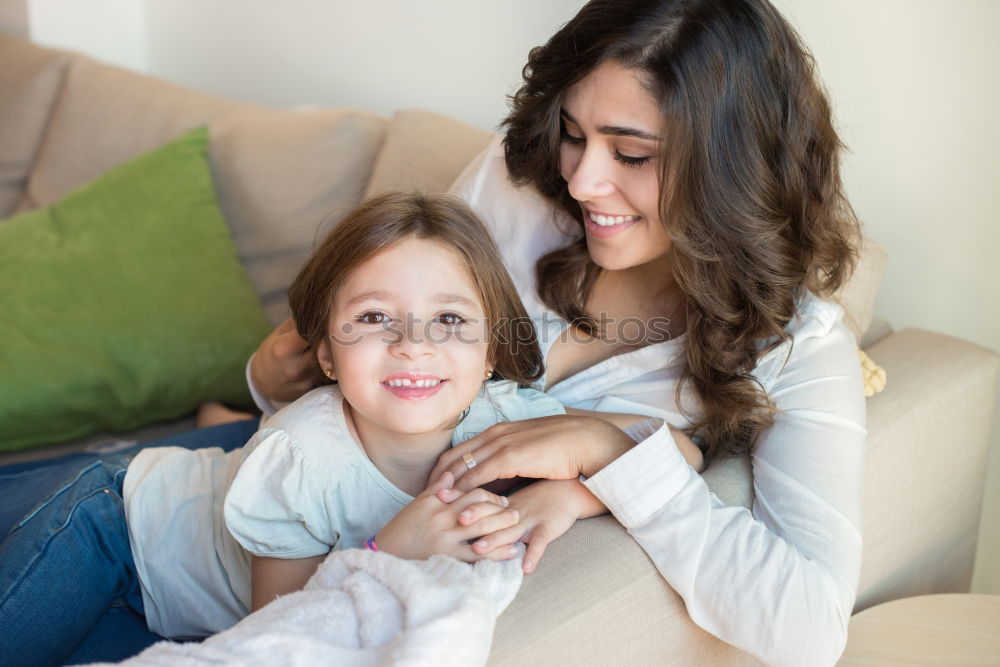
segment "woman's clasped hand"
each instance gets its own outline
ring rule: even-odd
[[[454,475],[457,489],[468,490],[498,480],[511,479],[516,477],[558,480],[576,480],[580,475],[589,476],[636,444],[626,434],[612,424],[595,417],[565,414],[495,424],[483,432],[443,453],[431,474],[432,479],[446,471]],[[473,457],[466,463],[466,455]]]

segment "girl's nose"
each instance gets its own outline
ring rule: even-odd
[[[582,202],[594,200],[613,194],[614,186],[610,178],[610,171],[613,167],[612,159],[605,150],[597,146],[588,145],[580,155],[576,163],[570,165],[570,177],[567,182],[568,191],[575,200]]]
[[[436,347],[432,341],[428,339],[427,333],[421,325],[422,323],[409,317],[407,320],[398,324],[398,328],[393,333],[393,337],[389,345],[389,351],[394,356],[413,360],[419,358],[433,355]]]

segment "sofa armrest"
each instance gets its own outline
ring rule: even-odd
[[[868,402],[868,450],[866,455],[864,553],[857,610],[891,599],[918,594],[967,591],[973,565],[997,371],[997,354],[963,340],[909,328],[883,337],[868,350],[874,360],[888,370],[888,386]],[[700,629],[692,622],[680,597],[664,582],[646,555],[614,519],[608,516],[579,521],[566,535],[549,545],[536,573],[528,576],[513,602],[498,619],[489,665],[558,664],[755,664],[751,657]],[[749,506],[752,499],[748,458],[718,460],[704,473],[709,486],[725,503]]]
[[[873,360],[887,370],[887,388],[867,401],[868,444],[864,502],[864,557],[856,611],[890,600],[914,595],[968,591],[974,562],[996,387],[998,358],[996,352],[959,339],[916,329],[907,329],[884,337],[866,350]]]
[[[701,629],[690,619],[681,597],[669,587],[641,548],[612,516],[603,516],[580,521],[565,535],[548,546],[536,572],[526,576],[518,595],[497,621],[489,665],[514,666],[541,664],[603,665],[616,664],[757,664],[750,656]],[[749,507],[752,498],[748,458],[732,458],[717,461],[704,473],[709,486],[723,501]]]

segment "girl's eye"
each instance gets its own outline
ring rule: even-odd
[[[387,322],[388,318],[386,314],[378,311],[367,311],[355,317],[356,321],[366,324],[381,324]]]
[[[465,323],[465,319],[456,313],[444,313],[437,316],[437,320],[441,323],[448,326],[453,326]]]
[[[645,164],[650,160],[650,156],[642,157],[633,157],[624,155],[616,151],[615,156],[616,160],[625,166],[630,167],[639,167]]]

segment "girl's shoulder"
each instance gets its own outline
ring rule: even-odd
[[[288,454],[308,458],[318,463],[325,461],[345,463],[351,461],[361,454],[348,428],[343,409],[343,394],[336,385],[325,385],[310,391],[295,401],[283,407],[275,413],[262,419],[260,429],[248,445],[250,451],[268,442],[273,455],[288,449]]]
[[[453,432],[452,444],[457,444],[480,433],[496,423],[520,420],[565,413],[565,409],[560,401],[536,388],[528,387],[521,387],[515,382],[507,380],[486,381],[482,389],[470,406],[468,412]]]

